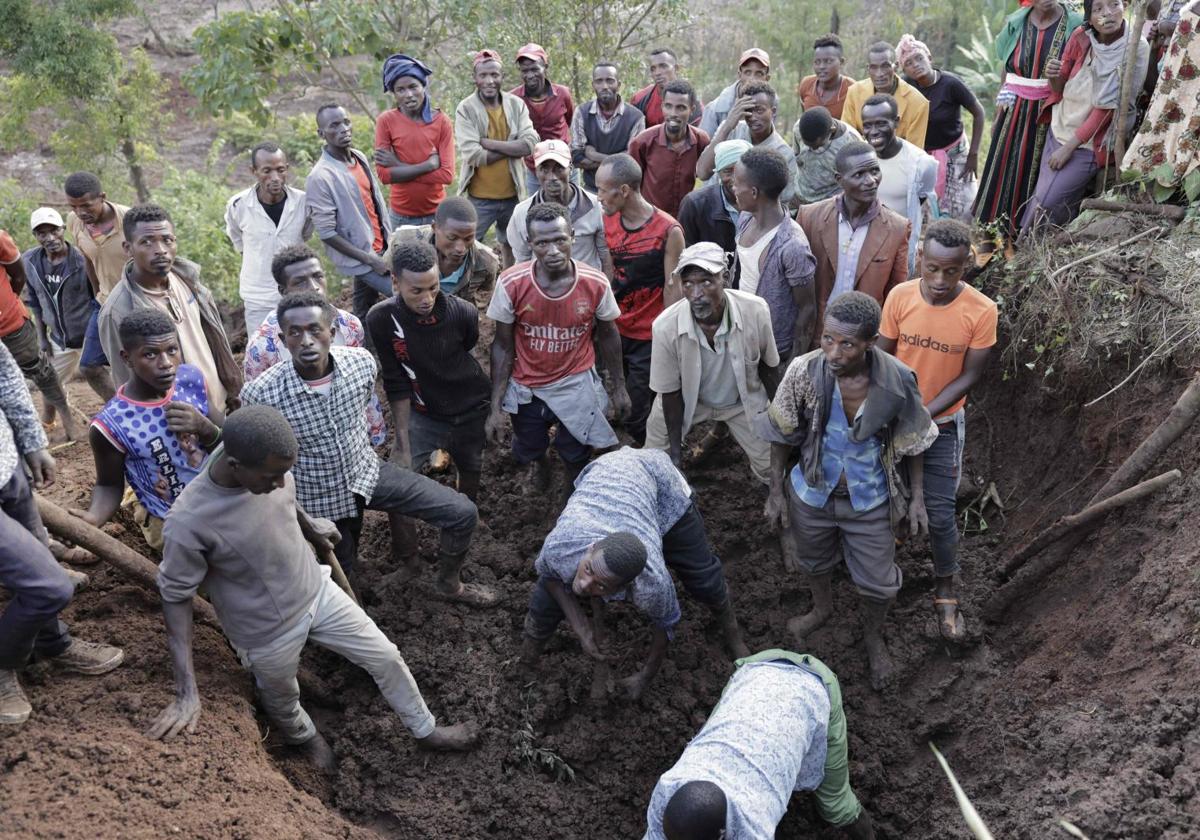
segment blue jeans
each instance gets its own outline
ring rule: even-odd
[[[518,202],[518,198],[502,199],[482,199],[468,196],[477,213],[476,239],[481,243],[492,225],[496,225],[498,244],[507,245],[507,228],[513,212]]]
[[[85,368],[108,366],[109,362],[104,352],[100,339],[98,328],[98,318],[101,308],[101,304],[93,299],[91,304],[92,310],[85,332],[85,337],[81,353],[80,366]]]
[[[465,472],[481,472],[485,439],[484,430],[488,409],[485,405],[480,410],[450,418],[434,418],[416,411],[411,412],[409,423],[409,441],[412,458],[412,469],[419,472],[423,469],[432,453],[438,449],[447,450],[459,470]]]
[[[393,293],[390,275],[383,275],[373,271],[363,274],[353,276],[352,306],[353,314],[365,324],[367,314],[373,305],[382,297],[390,297]]]
[[[939,436],[924,454],[924,499],[929,520],[930,540],[935,576],[940,577],[952,576],[961,570],[957,557],[958,529],[956,514],[956,496],[961,474],[962,444],[965,433],[965,414],[961,409],[948,421],[939,424]]]
[[[419,226],[432,224],[434,217],[433,215],[419,216],[404,216],[389,210],[389,217],[392,230],[402,226]]]
[[[694,502],[676,523],[662,538],[662,551],[666,567],[674,571],[685,591],[696,600],[715,611],[724,608],[730,599],[721,563],[708,541],[702,518]],[[549,638],[565,616],[546,586],[545,579],[539,577],[533,592],[524,626],[526,635],[541,640]],[[620,524],[614,524],[615,531]]]
[[[0,617],[0,670],[16,670],[22,668],[35,651],[40,658],[50,658],[64,652],[72,641],[67,627],[58,617],[58,613],[67,606],[73,597],[74,589],[65,572],[51,554],[45,542],[46,538],[22,464],[18,463],[10,480],[0,490],[0,585],[13,594]]]

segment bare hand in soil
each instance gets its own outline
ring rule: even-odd
[[[56,464],[54,459],[47,449],[43,448],[26,453],[25,459],[30,471],[34,488],[39,489],[50,486],[54,483],[56,472]]]
[[[502,411],[493,410],[488,416],[485,422],[485,436],[488,442],[498,446],[502,445],[505,425],[505,417]]]
[[[927,511],[924,503],[922,494],[915,494],[908,505],[908,515],[910,535],[914,537],[923,535],[928,537],[929,531],[929,523]]]
[[[610,662],[610,657],[602,651],[596,642],[594,636],[590,630],[585,633],[580,634],[580,640],[583,650],[589,657],[598,662]]]
[[[647,681],[640,672],[630,677],[620,680],[615,683],[616,689],[628,699],[632,701],[637,701],[643,696],[647,687]]]
[[[452,726],[439,726],[425,738],[417,739],[417,743],[422,749],[444,751],[467,751],[473,749],[478,743],[478,730],[476,724],[472,721],[464,723]]]
[[[768,495],[764,510],[764,515],[770,528],[786,529],[789,525],[789,516],[786,499],[781,491],[772,489]]]
[[[194,695],[178,696],[157,717],[145,733],[147,737],[157,740],[170,740],[184,730],[189,734],[194,733],[200,716],[201,704],[198,697]]]
[[[611,419],[619,422],[624,420],[629,414],[632,409],[631,399],[627,391],[624,387],[619,387],[612,392],[610,403],[610,407],[612,416]]]

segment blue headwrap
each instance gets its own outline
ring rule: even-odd
[[[382,80],[385,93],[391,93],[395,81],[403,76],[410,76],[418,80],[427,88],[427,80],[432,74],[431,69],[420,61],[403,54],[393,54],[384,61],[382,72]],[[426,125],[432,121],[432,108],[427,94],[423,105],[422,118]]]

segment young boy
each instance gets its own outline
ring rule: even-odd
[[[138,309],[126,316],[119,325],[120,357],[130,372],[128,380],[94,418],[89,437],[95,460],[97,479],[88,511],[73,512],[97,528],[109,520],[121,505],[126,479],[141,505],[136,517],[149,547],[162,550],[162,523],[176,498],[197,474],[209,452],[220,439],[221,414],[211,406],[202,371],[182,362],[178,336],[171,318],[159,309]]]

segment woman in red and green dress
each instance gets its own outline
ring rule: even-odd
[[[1025,0],[1021,8],[1009,16],[996,41],[996,56],[1004,63],[990,147],[974,208],[976,218],[984,225],[999,220],[1003,225],[1002,230],[1010,240],[1015,238],[1024,209],[1034,192],[1047,126],[1038,124],[1040,104],[1051,92],[1044,70],[1049,59],[1058,59],[1071,33],[1082,24],[1082,17],[1056,0]]]

